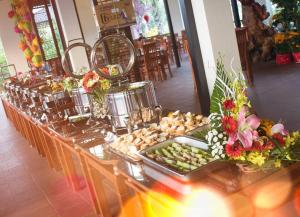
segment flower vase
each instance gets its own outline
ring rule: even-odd
[[[276,63],[277,65],[281,65],[290,64],[291,62],[291,58],[289,53],[287,54],[276,54]]]
[[[107,101],[106,97],[102,97],[104,98],[98,99],[93,98],[92,101],[92,116],[98,119],[103,119],[107,116],[108,112],[108,108]]]
[[[300,63],[300,52],[295,52],[291,55],[293,55],[294,62],[296,63]]]

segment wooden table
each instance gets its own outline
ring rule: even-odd
[[[41,156],[46,158],[50,167],[58,171],[62,171],[67,178],[68,182],[74,191],[87,187],[96,213],[102,216],[108,217],[115,216],[119,213],[123,216],[154,216],[149,214],[155,210],[156,216],[174,216],[174,211],[184,203],[181,203],[189,194],[185,194],[171,187],[171,182],[163,185],[163,180],[157,180],[145,173],[143,164],[129,161],[111,152],[100,137],[90,141],[86,138],[76,142],[71,141],[48,129],[47,125],[33,119],[4,99],[1,99],[7,116],[19,131],[37,151]],[[213,189],[222,199],[234,214],[234,216],[280,216],[297,216],[294,206],[296,198],[294,193],[299,192],[300,170],[299,164],[295,164],[285,169],[247,174],[232,171],[228,163],[221,171],[209,172],[197,182],[192,184],[189,188],[192,192],[200,186],[202,190]],[[210,207],[203,207],[204,210]],[[168,177],[172,181],[173,177]],[[169,202],[176,201],[180,203]]]

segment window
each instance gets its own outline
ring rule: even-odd
[[[58,28],[54,13],[53,8],[50,4],[47,4],[48,8],[53,27],[54,32],[55,36],[53,36],[46,9],[44,5],[39,6],[35,6],[33,9],[34,18],[39,35],[43,42],[42,45],[45,56],[45,59],[48,60],[56,58],[59,56],[58,53],[57,49],[55,45],[54,38],[55,37],[57,41],[59,52],[61,55],[63,52],[63,47]]]
[[[151,37],[156,35],[165,34],[169,33],[169,30],[168,23],[163,0],[134,0],[137,23],[134,29],[137,35],[142,34],[146,37]]]
[[[0,86],[2,83],[4,78],[9,77],[9,68],[7,67],[2,68],[1,66],[7,65],[7,61],[5,55],[3,47],[1,40],[0,41],[0,74],[1,72],[0,77]]]

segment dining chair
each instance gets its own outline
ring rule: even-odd
[[[247,27],[242,27],[244,28],[236,28],[236,34],[237,42],[239,50],[240,58],[243,72],[245,73],[247,80],[250,86],[253,86],[254,84],[253,72],[252,63],[250,56],[248,47],[249,43],[249,36]]]

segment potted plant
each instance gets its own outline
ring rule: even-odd
[[[300,63],[300,36],[298,32],[298,35],[297,35],[291,39],[291,46],[293,58],[295,63]]]
[[[276,60],[276,64],[280,65],[289,64],[291,61],[291,54],[290,56],[291,50],[291,46],[289,41],[285,36],[283,33],[280,33],[275,35],[275,42]]]

